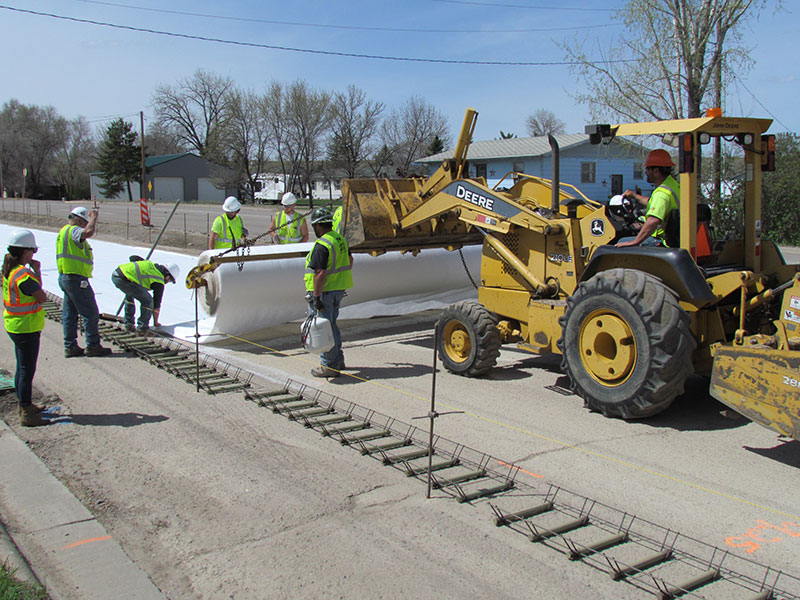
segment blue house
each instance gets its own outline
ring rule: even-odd
[[[648,148],[622,140],[614,140],[608,145],[591,145],[587,134],[563,134],[555,136],[559,146],[561,182],[573,185],[591,199],[605,202],[613,195],[622,193],[626,189],[640,188],[647,195],[654,187],[646,182],[643,164]],[[513,172],[523,173],[548,179],[552,179],[552,159],[550,145],[546,136],[488,140],[472,142],[468,151],[469,173],[471,177],[485,177],[489,186],[510,187],[513,183]],[[433,173],[445,159],[451,158],[454,151],[450,150],[415,161],[426,166],[429,174]]]

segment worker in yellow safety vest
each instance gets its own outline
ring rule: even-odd
[[[621,238],[616,245],[617,247],[636,246],[667,246],[665,226],[671,212],[678,209],[680,196],[680,185],[672,176],[672,168],[675,166],[668,152],[662,149],[655,149],[648,154],[645,163],[645,171],[648,182],[656,186],[649,198],[628,189],[622,194],[624,198],[633,199],[646,206],[645,219],[636,236]]]
[[[165,284],[169,282],[175,283],[179,275],[180,269],[177,264],[162,265],[131,255],[131,261],[119,266],[112,274],[111,280],[117,288],[125,294],[124,307],[124,318],[126,331],[135,331],[144,336],[148,331],[152,314],[154,327],[160,327],[159,316]],[[135,300],[140,301],[140,313],[136,328],[134,327],[135,307]]]
[[[244,226],[242,218],[238,214],[241,208],[241,204],[237,198],[233,196],[228,196],[223,204],[223,208],[224,214],[216,217],[213,223],[209,237],[208,246],[208,250],[234,248],[242,245],[245,237],[247,236],[247,230]]]
[[[85,350],[78,345],[78,316],[82,317],[86,343],[86,356],[105,356],[112,353],[112,349],[101,346],[98,328],[99,322],[99,311],[93,290],[89,280],[93,271],[93,251],[87,240],[95,235],[98,216],[97,209],[88,210],[81,206],[73,208],[68,217],[68,224],[63,226],[57,235],[56,246],[56,260],[58,272],[58,284],[63,293],[62,310],[62,322],[64,342],[64,353],[67,358],[83,356]]]
[[[342,350],[341,333],[337,323],[339,308],[346,290],[353,287],[352,268],[353,261],[347,242],[344,237],[332,229],[332,216],[328,208],[316,208],[311,216],[311,223],[317,239],[312,249],[306,257],[306,266],[304,278],[306,290],[306,298],[309,304],[309,314],[320,313],[329,320],[332,328],[334,344],[330,350],[321,354],[321,365],[312,369],[311,374],[316,377],[336,377],[346,368]]]
[[[30,230],[12,230],[3,264],[3,314],[4,326],[15,347],[16,363],[14,386],[18,401],[20,424],[26,427],[44,425],[48,423],[42,416],[43,408],[32,403],[32,385],[37,363],[40,345],[40,337],[45,321],[45,314],[42,305],[47,299],[46,295],[41,286],[41,263],[33,258],[38,249],[34,235]]]
[[[343,211],[343,206],[339,206],[333,213],[333,219],[332,224],[333,230],[343,235],[344,234]]]
[[[293,193],[289,192],[283,195],[281,202],[283,209],[273,216],[272,222],[268,232],[273,236],[275,243],[284,244],[304,242],[308,242],[309,236],[308,227],[305,216],[299,214],[295,209],[297,198]]]

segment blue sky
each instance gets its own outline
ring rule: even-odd
[[[233,78],[240,87],[262,92],[272,79],[287,82],[300,78],[319,88],[340,92],[352,83],[392,109],[413,95],[421,95],[445,114],[455,135],[468,105],[480,111],[475,139],[497,138],[500,130],[525,135],[525,117],[537,108],[547,108],[567,123],[567,132],[582,132],[589,110],[571,97],[582,90],[582,83],[568,66],[497,66],[389,61],[238,46],[111,28],[0,9],[0,22],[6,57],[0,81],[0,103],[15,98],[26,104],[52,105],[68,119],[81,115],[101,125],[104,118],[123,116],[137,124],[140,109],[148,116],[156,86],[188,77],[200,68]],[[0,0],[2,6],[162,31],[243,42],[331,52],[449,60],[523,62],[562,62],[565,55],[556,42],[577,36],[603,39],[632,34],[610,20],[622,0],[601,3],[593,0],[352,0],[345,2],[310,0],[275,1],[145,0]],[[777,119],[771,131],[800,131],[800,117],[795,107],[800,91],[797,42],[800,32],[800,8],[796,0],[787,0],[781,13],[769,8],[742,29],[743,43],[750,47],[754,68],[729,89],[726,113]],[[160,11],[225,15],[227,19],[174,14]],[[404,29],[408,31],[387,31],[368,28]],[[240,20],[280,21],[284,24]]]

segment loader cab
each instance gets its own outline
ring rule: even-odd
[[[586,132],[593,144],[609,144],[616,136],[649,136],[675,148],[672,153],[676,162],[681,194],[678,210],[673,222],[665,225],[672,230],[673,244],[684,249],[698,262],[714,262],[713,254],[720,254],[719,259],[737,264],[749,270],[760,273],[763,253],[761,236],[762,210],[761,183],[762,171],[774,170],[774,136],[764,134],[772,122],[767,119],[735,118],[722,116],[718,110],[710,109],[705,117],[699,118],[613,125],[603,124],[586,126]],[[717,140],[735,144],[743,152],[744,210],[744,239],[727,249],[723,243],[715,248],[710,239],[710,207],[700,208],[698,201],[699,180],[704,145],[710,149]]]

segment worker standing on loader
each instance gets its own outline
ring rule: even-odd
[[[306,258],[306,268],[304,278],[307,292],[306,297],[309,304],[309,315],[319,311],[331,324],[334,341],[333,347],[327,352],[321,354],[321,365],[312,369],[311,374],[316,377],[337,377],[345,367],[344,356],[342,350],[341,333],[337,324],[340,305],[346,290],[353,287],[352,272],[353,261],[347,242],[343,236],[332,230],[332,216],[328,208],[316,208],[311,216],[311,223],[317,240]]]
[[[636,236],[622,238],[616,245],[617,247],[636,246],[640,245],[649,246],[667,246],[665,227],[669,215],[673,210],[677,210],[680,196],[680,185],[672,176],[672,168],[675,166],[668,152],[662,149],[655,149],[648,154],[645,164],[645,171],[648,182],[656,186],[649,198],[626,189],[622,197],[629,199],[634,199],[646,206],[645,220]]]
[[[284,208],[275,215],[273,217],[269,232],[278,244],[287,244],[292,243],[307,242],[309,237],[308,227],[305,217],[296,212],[295,207],[297,199],[293,193],[289,192],[283,195],[281,204]]]
[[[247,230],[244,226],[242,218],[238,214],[241,208],[241,204],[237,198],[233,196],[228,196],[223,204],[223,208],[224,214],[216,217],[212,225],[211,232],[209,236],[208,246],[208,250],[234,248],[242,245],[243,240],[247,234]]]
[[[95,234],[98,215],[97,209],[88,210],[83,207],[75,207],[68,215],[69,223],[59,230],[56,242],[56,254],[59,286],[63,292],[62,318],[65,354],[67,358],[84,355],[84,349],[79,346],[77,340],[79,314],[83,319],[86,342],[86,355],[91,356],[104,356],[112,353],[112,349],[101,346],[98,328],[99,320],[99,311],[93,290],[89,282],[93,269],[93,252],[87,240]]]
[[[151,314],[155,328],[160,326],[158,319],[164,291],[164,287],[167,282],[175,283],[179,275],[180,270],[177,264],[173,263],[166,266],[132,256],[132,261],[119,266],[112,274],[111,280],[117,288],[125,294],[124,307],[125,330],[132,331],[137,330],[142,336],[148,332]],[[134,300],[140,300],[140,314],[136,328],[134,328],[135,306]]]
[[[32,403],[32,384],[38,359],[41,332],[45,322],[45,314],[42,305],[47,299],[41,285],[40,262],[32,257],[38,250],[34,234],[28,230],[12,230],[3,264],[3,293],[4,309],[3,314],[5,328],[15,347],[16,367],[14,382],[15,390],[18,400],[20,424],[26,427],[38,426],[47,424],[40,414],[44,409]]]

